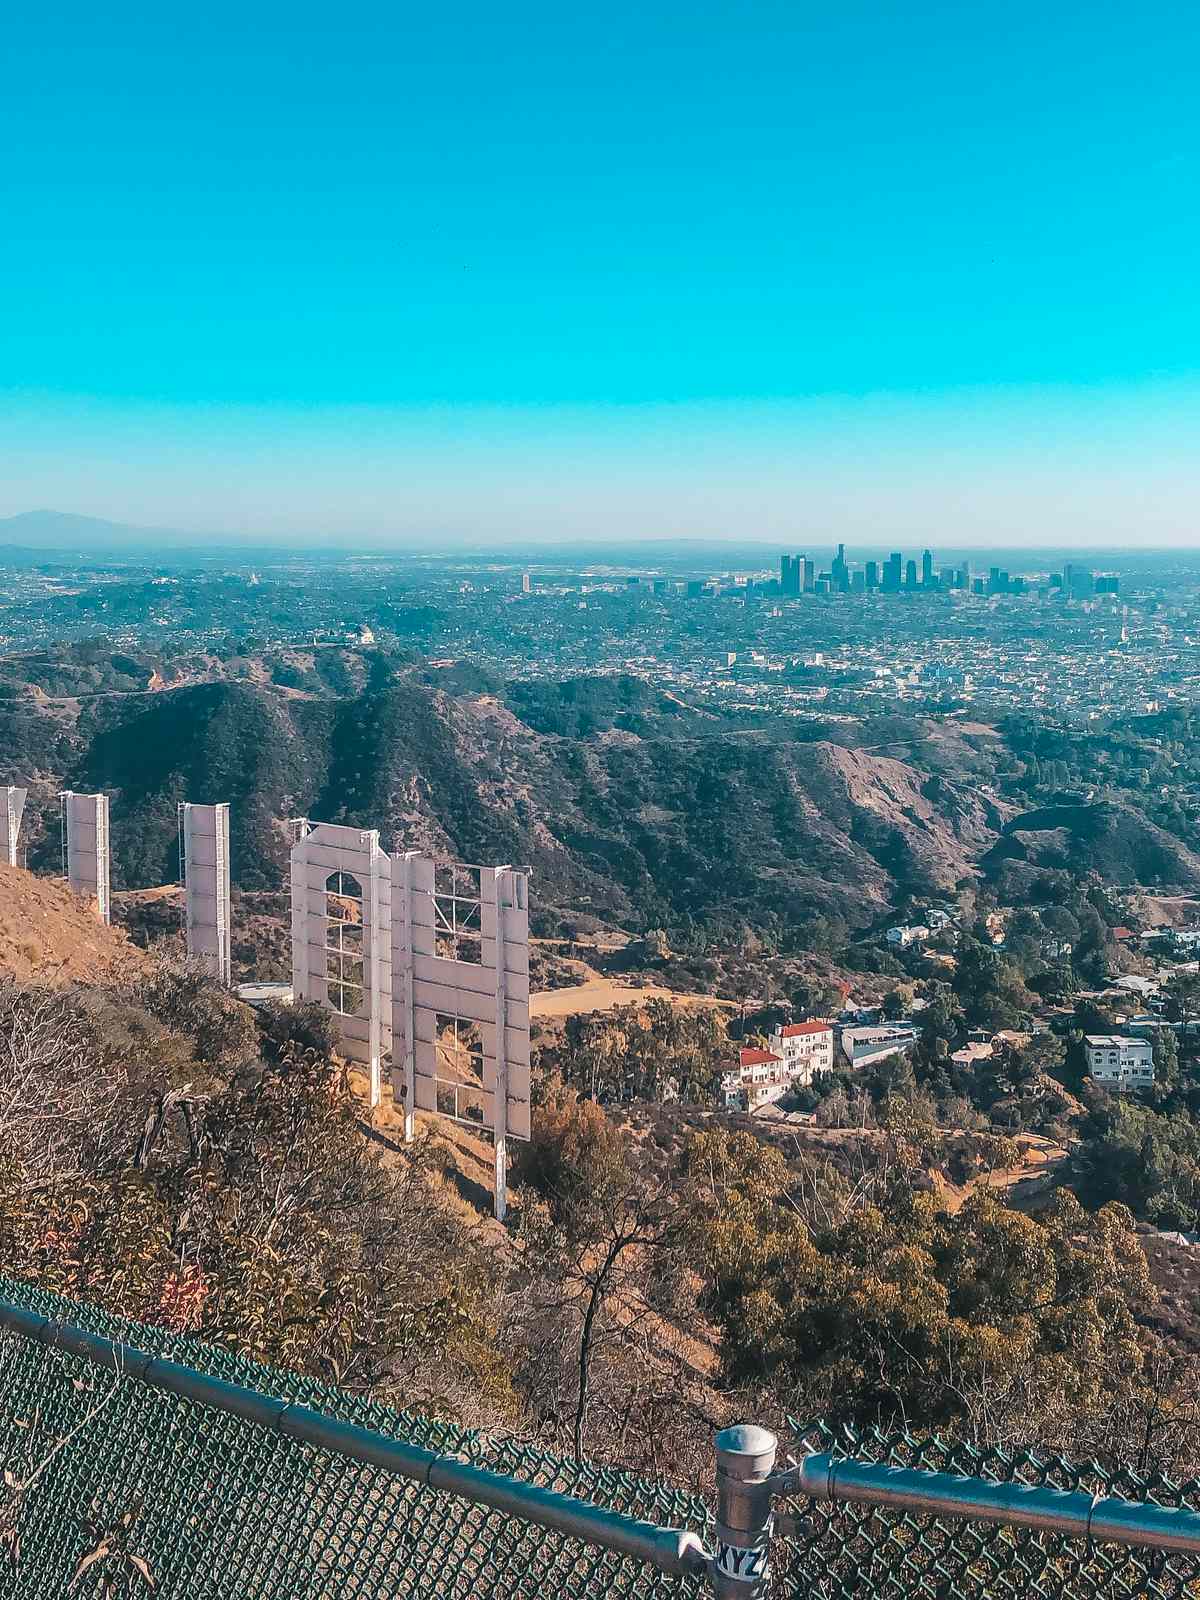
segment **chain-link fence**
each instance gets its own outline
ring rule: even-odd
[[[171,1600],[465,1600],[512,1596],[570,1600],[604,1596],[700,1600],[701,1577],[679,1576],[322,1447],[106,1367],[15,1332],[0,1334],[0,1592],[13,1600],[110,1600],[153,1594]],[[1200,1600],[1200,1557],[1159,1549],[1113,1545],[977,1520],[948,1519],[834,1499],[795,1504],[804,1525],[773,1541],[771,1591],[794,1600],[1007,1600],[1038,1595],[1064,1600]],[[234,1384],[312,1408],[345,1423],[660,1525],[698,1530],[713,1544],[710,1509],[696,1497],[601,1467],[568,1463],[522,1444],[384,1407],[308,1379],[284,1374],[1,1278],[0,1299]],[[819,1421],[794,1428],[795,1449],[853,1460],[1200,1510],[1200,1484],[1066,1463],[1061,1457],[976,1450],[967,1444],[902,1433],[834,1431]],[[717,1591],[750,1595],[750,1585],[720,1583]]]
[[[8,1600],[106,1600],[150,1594],[181,1600],[462,1600],[473,1596],[692,1598],[700,1592],[699,1580],[664,1575],[645,1565],[297,1441],[12,1334],[0,1335],[0,1594]],[[396,1411],[308,1379],[281,1373],[1,1278],[0,1298],[234,1383],[277,1395],[384,1434],[665,1525],[701,1528],[708,1512],[694,1497],[602,1467],[564,1462],[522,1444]]]
[[[1057,1600],[1173,1600],[1177,1597],[1200,1597],[1200,1558],[1164,1550],[1124,1548],[1033,1530],[927,1517],[868,1505],[812,1501],[796,1507],[807,1523],[803,1539],[775,1548],[776,1574],[787,1595],[812,1600],[1011,1600],[1045,1597]],[[804,1452],[829,1452],[858,1461],[960,1474],[999,1483],[1019,1483],[1200,1511],[1200,1480],[1176,1484],[1161,1476],[1075,1464],[1053,1454],[976,1449],[967,1443],[909,1433],[831,1428],[818,1422],[794,1425],[794,1437]]]

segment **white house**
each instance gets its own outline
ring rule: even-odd
[[[747,1047],[740,1050],[737,1064],[722,1074],[722,1093],[726,1108],[753,1111],[760,1105],[780,1098],[790,1084],[783,1058],[770,1051],[755,1047]]]
[[[813,1019],[776,1028],[768,1037],[769,1049],[784,1061],[792,1082],[806,1086],[811,1084],[816,1074],[832,1071],[834,1064],[834,1034],[832,1022],[824,1019]]]
[[[1121,1035],[1086,1035],[1084,1041],[1089,1074],[1097,1084],[1123,1092],[1152,1086],[1154,1081],[1153,1044],[1152,1040]]]
[[[833,1026],[829,1021],[818,1020],[777,1028],[769,1037],[770,1048],[746,1047],[740,1050],[737,1064],[722,1074],[722,1097],[727,1108],[753,1111],[759,1106],[779,1099],[792,1087],[810,1085],[816,1073],[831,1071],[834,1064]]]
[[[922,943],[930,938],[930,930],[928,926],[922,925],[912,925],[894,927],[887,930],[886,938],[889,945],[895,948],[905,949],[913,945]]]
[[[1159,993],[1159,985],[1156,980],[1133,974],[1124,974],[1113,980],[1113,987],[1145,1000]]]

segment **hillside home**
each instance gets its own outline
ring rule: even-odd
[[[917,1031],[912,1025],[883,1023],[871,1026],[841,1028],[839,1046],[847,1064],[851,1067],[864,1067],[903,1053],[916,1041]]]
[[[814,1019],[775,1028],[768,1038],[769,1049],[784,1061],[792,1082],[806,1087],[812,1083],[815,1074],[832,1071],[834,1064],[834,1033],[832,1021],[822,1019]]]
[[[977,1062],[990,1058],[994,1053],[994,1045],[990,1042],[976,1041],[967,1043],[951,1053],[951,1062],[960,1067],[973,1067]]]
[[[727,1109],[754,1111],[758,1106],[780,1098],[790,1085],[784,1060],[771,1051],[756,1047],[745,1047],[740,1050],[737,1064],[722,1073],[722,1098]]]
[[[930,936],[930,928],[922,924],[889,928],[886,934],[887,943],[894,948],[905,949],[925,942]]]
[[[1153,1045],[1151,1040],[1123,1035],[1086,1035],[1084,1041],[1089,1074],[1098,1085],[1124,1092],[1151,1086],[1154,1082]]]
[[[1159,983],[1154,979],[1132,974],[1126,974],[1114,979],[1113,988],[1147,999],[1159,993]]]

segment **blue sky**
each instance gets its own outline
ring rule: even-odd
[[[38,505],[226,532],[414,538],[705,534],[886,538],[913,528],[945,542],[1200,542],[1200,120],[1200,14],[1192,4],[862,4],[630,5],[375,6],[60,7],[48,22],[29,6],[7,20],[0,67],[0,515]]]

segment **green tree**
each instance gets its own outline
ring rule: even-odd
[[[941,1426],[964,1416],[971,1401],[991,1387],[1048,1416],[1100,1406],[1113,1382],[1127,1383],[1141,1366],[1134,1312],[1151,1294],[1146,1264],[1128,1211],[1108,1205],[1089,1218],[1065,1191],[1037,1220],[1007,1209],[979,1191],[954,1215],[885,1166],[870,1183],[853,1185],[827,1172],[820,1189],[798,1195],[783,1158],[746,1135],[698,1134],[686,1154],[693,1181],[693,1226],[704,1283],[704,1305],[721,1330],[726,1381],[769,1385],[790,1398],[808,1394],[841,1417],[874,1423],[919,1416],[923,1426]]]
[[[615,1345],[627,1350],[636,1344],[650,1308],[652,1280],[658,1268],[657,1258],[672,1251],[680,1241],[682,1216],[674,1174],[668,1163],[657,1170],[633,1161],[630,1145],[596,1104],[580,1100],[572,1090],[555,1085],[548,1091],[533,1125],[533,1136],[519,1154],[514,1177],[538,1196],[542,1205],[523,1207],[523,1232],[530,1259],[540,1276],[533,1289],[539,1316],[566,1317],[575,1351],[572,1445],[576,1461],[583,1459],[596,1359]]]

